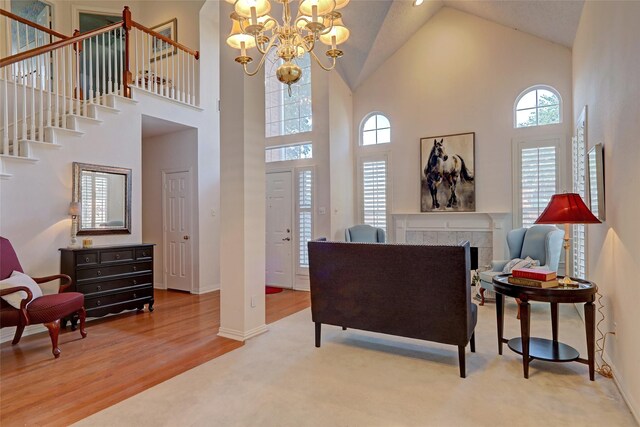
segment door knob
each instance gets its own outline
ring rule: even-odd
[[[292,240],[288,237],[284,238],[283,237],[282,241],[288,241]]]
[[[190,237],[188,235],[184,235],[186,236],[183,236],[184,241],[185,240],[189,240]]]

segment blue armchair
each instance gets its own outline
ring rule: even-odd
[[[376,228],[369,225],[356,225],[345,230],[345,238],[346,242],[376,243],[385,243],[385,234],[384,230],[380,228]]]
[[[520,258],[521,259],[528,257],[538,261],[541,268],[557,271],[563,243],[564,231],[552,225],[535,225],[530,228],[522,228],[509,231],[507,235],[507,241],[510,259]],[[492,261],[491,270],[479,273],[481,287],[480,292],[482,301],[480,305],[484,305],[484,294],[485,290],[493,291],[494,289],[492,280],[495,275],[502,274],[505,266],[510,260]]]

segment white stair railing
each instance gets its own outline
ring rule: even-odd
[[[131,97],[132,86],[181,103],[197,106],[198,85],[196,81],[199,53],[141,25],[132,20],[129,8],[125,7],[123,14],[123,21],[84,33],[75,32],[72,37],[66,37],[42,27],[24,32],[25,36],[32,34],[32,48],[0,59],[0,154],[15,156],[26,156],[21,150],[22,143],[32,141],[44,143],[53,141],[48,137],[50,128],[69,128],[77,117],[93,118],[94,105],[109,106],[109,95]],[[18,25],[28,25],[9,16],[7,11],[0,9],[1,17]],[[40,46],[40,40],[48,41]]]

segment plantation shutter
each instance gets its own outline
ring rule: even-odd
[[[573,183],[573,191],[581,196],[584,201],[586,194],[585,188],[586,186],[585,178],[586,164],[586,145],[583,120],[581,120],[582,126],[577,126],[577,135],[573,138],[572,143]],[[586,247],[585,224],[574,224],[572,234],[572,254],[573,266],[572,275],[577,278],[585,279],[586,275]]]
[[[387,220],[387,160],[377,160],[373,161],[362,161],[362,201],[363,223],[386,230]]]
[[[83,228],[95,228],[107,221],[108,180],[104,174],[96,173],[82,174],[81,179],[82,183],[81,204],[81,219]]]
[[[522,227],[531,227],[548,204],[551,196],[557,192],[557,174],[556,159],[557,155],[555,146],[526,148],[521,150],[521,203]]]
[[[308,258],[307,242],[312,239],[312,234],[313,226],[312,222],[313,202],[313,172],[310,168],[298,171],[298,259],[298,266],[304,268],[308,268],[309,263]]]

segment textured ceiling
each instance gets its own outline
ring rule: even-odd
[[[396,51],[403,46],[410,37],[444,6],[451,7],[512,28],[535,35],[553,42],[572,48],[583,5],[584,0],[566,0],[562,1],[536,0],[427,0],[420,7],[414,7],[411,0],[352,0],[343,11],[345,23],[351,31],[351,37],[342,48],[345,52],[344,57],[339,60],[338,71],[353,91]]]

